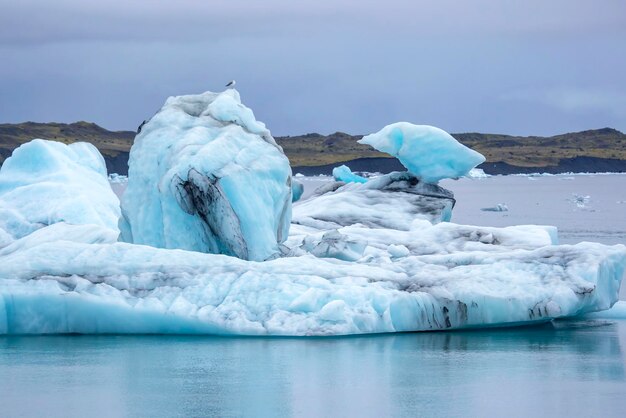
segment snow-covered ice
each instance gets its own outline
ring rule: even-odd
[[[241,104],[238,92],[232,88],[221,93],[208,92],[198,95],[170,97],[160,111],[147,122],[137,136],[130,153],[128,186],[122,198],[123,219],[120,223],[123,241],[132,243],[213,253],[222,253],[252,260],[264,260],[279,254],[279,244],[287,238],[291,212],[291,169],[287,158],[263,124],[255,120],[252,110]]]
[[[435,183],[445,178],[457,178],[468,175],[475,167],[485,161],[484,156],[477,152],[462,145],[448,133],[436,127],[425,125],[416,125],[405,122],[400,122],[386,126],[379,132],[365,136],[358,143],[367,144],[382,152],[387,153],[395,157],[414,175],[426,182]]]
[[[424,183],[408,172],[395,172],[369,180],[367,183],[348,183],[338,182],[328,183],[318,189],[313,196],[298,204],[298,212],[294,214],[293,223],[317,227],[321,225],[329,230],[357,223],[372,227],[392,228],[402,230],[407,230],[415,219],[425,219],[433,223],[449,220],[455,203],[453,194],[449,191],[431,183]]]
[[[438,131],[403,126],[399,154],[420,172],[389,173],[363,183],[328,181],[292,206],[291,168],[268,131],[240,101],[234,89],[223,92],[173,98],[143,127],[132,153],[128,187],[124,195],[122,227],[126,242],[117,241],[119,205],[107,179],[102,158],[94,148],[83,144],[69,147],[37,140],[20,148],[0,173],[0,207],[19,219],[0,228],[0,334],[93,333],[206,333],[232,335],[332,335],[453,329],[525,324],[607,310],[616,302],[626,263],[626,247],[586,243],[559,245],[555,227],[530,225],[498,228],[448,223],[456,200],[451,192],[433,183],[444,174],[443,166],[452,167],[444,177],[464,176],[478,159],[443,137],[445,152],[431,144]],[[397,140],[397,132],[383,137]]]
[[[54,240],[45,240],[35,234],[45,234],[45,228],[11,244],[0,252],[0,333],[204,333],[266,335],[327,335],[445,329],[528,323],[609,308],[615,302],[626,255],[623,246],[610,247],[589,243],[572,246],[552,246],[548,230],[530,227],[492,228],[465,227],[447,223],[435,225],[423,221],[414,223],[411,230],[370,229],[356,225],[338,231],[353,240],[368,239],[363,257],[355,262],[306,254],[259,263],[226,256],[121,243],[89,243],[66,240],[60,237],[85,236],[85,231],[75,234],[71,231],[87,227],[57,223]],[[389,243],[408,248],[411,255],[399,258],[394,248],[389,255]],[[310,228],[296,227],[296,235],[310,235]]]
[[[313,255],[322,258],[335,258],[347,261],[355,261],[363,257],[364,252],[367,246],[367,241],[359,239],[350,238],[349,236],[339,233],[338,230],[332,230],[322,234],[321,237],[313,235],[307,235],[302,242],[301,248]]]

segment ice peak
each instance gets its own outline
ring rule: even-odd
[[[170,97],[162,108],[143,126],[130,151],[128,187],[122,201],[124,217],[121,222],[122,240],[166,248],[175,248],[233,255],[245,259],[264,260],[278,252],[280,243],[287,237],[291,212],[291,171],[288,160],[263,123],[256,121],[252,111],[242,104],[237,90],[229,89],[220,93],[206,92],[201,94]]]

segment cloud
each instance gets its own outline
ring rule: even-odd
[[[377,33],[383,37],[392,34],[403,36],[521,36],[525,35],[558,37],[584,34],[589,37],[601,33],[626,34],[626,3],[622,0],[603,0],[601,8],[595,0],[579,0],[573,5],[571,0],[528,0],[524,1],[502,0],[445,0],[437,1],[415,0],[389,0],[384,2],[371,0],[337,0],[329,3],[316,0],[213,0],[209,1],[189,0],[110,0],[105,2],[82,0],[0,0],[6,3],[1,5],[0,24],[0,44],[39,44],[43,43],[92,40],[189,42],[210,39],[221,39],[242,36],[262,36],[279,33],[288,36],[303,34],[313,36],[320,31]]]
[[[343,131],[358,133],[373,132],[388,123],[401,120],[438,125],[450,131],[481,131],[543,134],[596,126],[623,128],[626,121],[617,109],[626,87],[622,69],[626,67],[626,1],[604,0],[599,8],[596,1],[546,0],[438,0],[337,1],[301,0],[110,0],[106,2],[86,0],[0,0],[0,55],[3,59],[0,71],[0,122],[31,120],[69,122],[82,119],[93,121],[113,129],[133,129],[161,105],[167,96],[221,89],[226,81],[236,78],[245,103],[277,134]],[[552,86],[587,86],[581,97],[580,88],[557,91]],[[548,86],[551,90],[526,90],[519,86]],[[508,91],[518,92],[498,101]]]
[[[518,101],[543,104],[567,113],[579,113],[598,112],[607,113],[619,118],[626,118],[626,92],[614,89],[567,87],[556,88],[520,90],[509,93],[502,96],[504,100]]]

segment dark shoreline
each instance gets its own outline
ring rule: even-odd
[[[514,166],[504,162],[489,162],[477,166],[487,174],[494,175],[545,173],[553,174],[568,173],[599,173],[612,172],[619,173],[626,172],[626,160],[597,158],[593,157],[577,157],[561,160],[557,166],[534,167],[524,167]],[[293,174],[300,173],[306,175],[330,175],[334,167],[345,164],[353,171],[387,173],[393,171],[404,171],[405,169],[396,158],[361,158],[340,163],[318,166],[308,166],[292,167]]]

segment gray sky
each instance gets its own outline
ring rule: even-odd
[[[609,126],[626,132],[626,0],[440,0],[436,1],[210,0],[112,0],[95,2],[87,0],[0,0],[0,122],[90,120],[110,129],[136,129],[140,122],[153,114],[170,95],[222,90],[225,83],[234,77],[243,100],[276,135],[342,131],[355,134],[373,132],[390,123],[402,120],[438,126],[450,132],[476,131],[531,135],[544,135]]]

